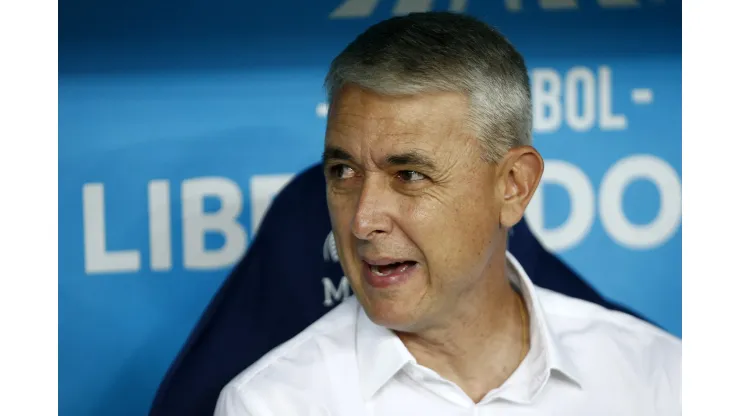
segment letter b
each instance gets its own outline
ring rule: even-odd
[[[187,269],[208,269],[233,265],[243,254],[247,245],[247,237],[245,229],[236,221],[243,208],[243,200],[241,191],[237,184],[225,178],[199,178],[183,181],[182,188],[183,237],[184,243],[184,264]],[[205,250],[205,235],[207,231],[216,231],[222,234],[225,240],[223,247],[217,250]],[[207,214],[204,210],[204,199],[208,196],[220,198],[221,206],[219,211]]]

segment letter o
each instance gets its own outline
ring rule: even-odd
[[[599,194],[599,209],[602,223],[607,234],[620,244],[632,249],[649,249],[659,246],[671,237],[675,232],[681,220],[681,182],[675,170],[665,161],[652,155],[634,155],[623,159],[614,164],[607,172],[603,180]],[[630,183],[639,179],[647,179],[655,184],[660,194],[660,208],[658,214],[651,223],[644,225],[635,225],[627,219],[622,208],[624,191]]]
[[[560,251],[568,249],[578,244],[588,235],[593,222],[595,211],[595,198],[591,183],[583,171],[573,164],[560,160],[548,160],[545,164],[545,168],[539,189],[535,192],[525,213],[530,228],[534,234],[549,251]],[[554,229],[544,229],[544,205],[542,193],[544,183],[559,185],[568,192],[571,203],[571,211],[565,223]]]

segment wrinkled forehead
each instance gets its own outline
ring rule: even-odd
[[[341,147],[348,151],[358,152],[371,150],[388,152],[401,151],[408,148],[419,148],[432,152],[458,146],[472,134],[468,127],[468,100],[464,95],[453,93],[432,93],[409,96],[392,96],[382,95],[356,88],[346,88],[339,94],[332,105],[327,122],[326,147]]]

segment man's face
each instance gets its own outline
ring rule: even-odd
[[[499,227],[501,201],[503,190],[496,166],[483,160],[478,142],[466,125],[468,102],[465,96],[451,93],[428,94],[411,97],[392,97],[382,96],[351,86],[343,89],[334,102],[329,116],[325,144],[325,168],[328,206],[341,263],[358,299],[374,322],[396,330],[407,331],[424,328],[484,287],[494,252],[505,250],[504,230]]]

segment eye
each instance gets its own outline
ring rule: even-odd
[[[418,172],[409,170],[405,170],[403,171],[399,171],[397,175],[402,181],[407,182],[415,182],[426,179],[426,176]]]
[[[340,164],[329,167],[330,174],[333,178],[342,179],[346,179],[351,177],[354,173],[353,169],[346,165]]]

